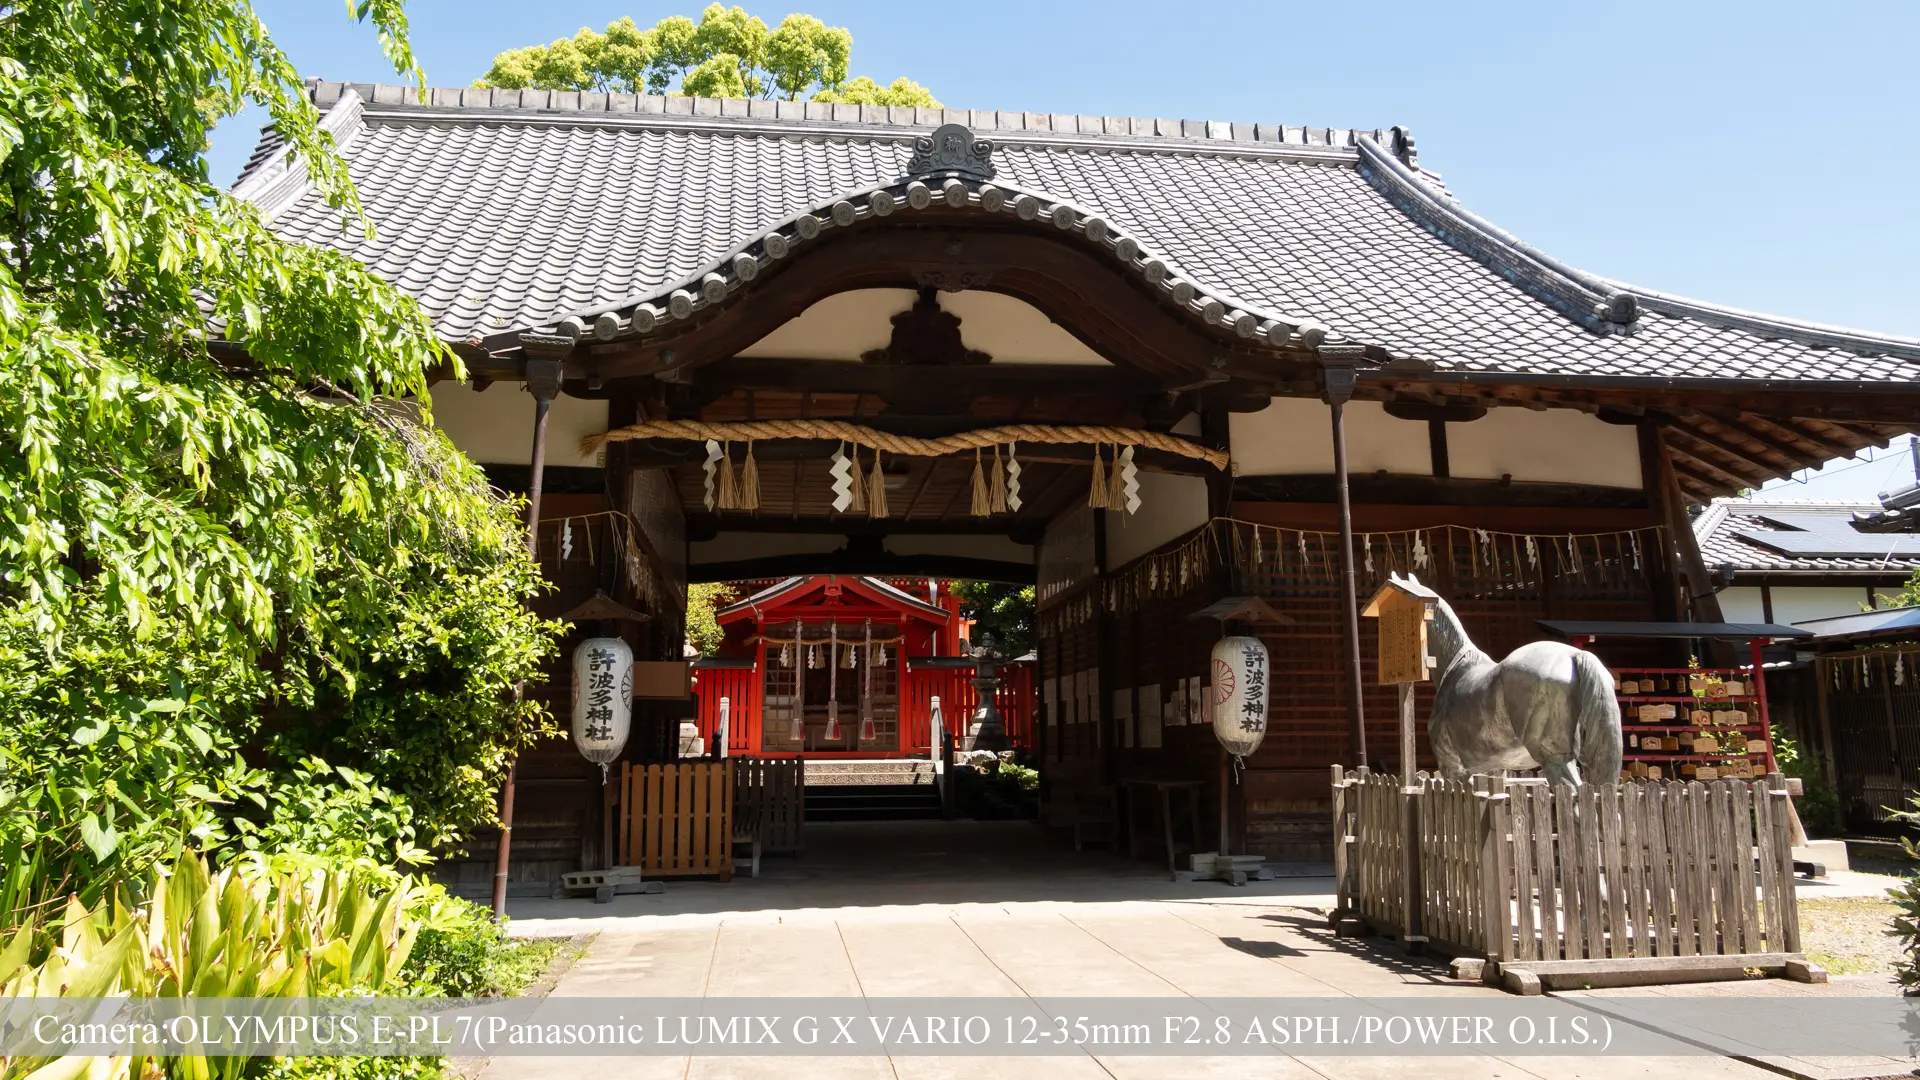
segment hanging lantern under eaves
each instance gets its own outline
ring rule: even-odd
[[[620,757],[629,736],[631,720],[633,683],[633,658],[631,648],[620,638],[598,637],[585,640],[574,650],[571,735],[575,746],[586,759],[601,766],[604,781],[608,766]]]
[[[1212,723],[1216,737],[1225,749],[1240,763],[1259,748],[1266,732],[1269,671],[1268,651],[1259,637],[1229,636],[1220,640],[1211,652],[1211,693]]]

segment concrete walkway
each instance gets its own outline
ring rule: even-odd
[[[1315,910],[1332,905],[1330,877],[1289,877],[1237,889],[1215,883],[1174,884],[1146,863],[1063,849],[1030,824],[902,824],[810,826],[808,854],[800,860],[769,860],[760,879],[729,883],[669,882],[665,895],[620,897],[611,906],[579,901],[516,902],[514,932],[529,935],[598,933],[588,952],[553,990],[556,997],[1357,997],[1412,996],[1466,1001],[1504,995],[1451,979],[1449,969],[1378,943],[1332,938]],[[951,1058],[497,1058],[484,1074],[490,1080],[551,1076],[560,1070],[595,1077],[1061,1077],[1256,1076],[1368,1080],[1416,1068],[1422,1077],[1565,1080],[1628,1076],[1705,1078],[1768,1073],[1730,1059],[1525,1057],[1191,1058],[1088,1055],[1080,1057]],[[1838,980],[1818,993],[1887,993],[1881,982]]]

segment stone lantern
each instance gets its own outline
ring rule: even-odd
[[[1003,660],[994,648],[991,636],[986,636],[981,645],[969,650],[975,661],[975,676],[971,681],[976,693],[977,705],[962,748],[967,751],[985,751],[998,752],[1011,748],[1003,721],[995,705],[995,694],[999,681],[998,669]]]

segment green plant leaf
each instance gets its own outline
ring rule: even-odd
[[[79,820],[79,832],[82,840],[96,860],[104,861],[110,857],[119,846],[121,839],[120,835],[110,823],[103,822],[99,816],[94,814],[87,814]]]

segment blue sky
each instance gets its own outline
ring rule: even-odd
[[[917,79],[949,106],[1372,128],[1404,124],[1415,133],[1423,165],[1439,173],[1464,204],[1556,257],[1604,276],[1737,307],[1920,337],[1920,216],[1914,205],[1920,166],[1920,79],[1913,78],[1911,49],[1920,38],[1920,3],[1636,2],[1595,5],[1376,0],[1366,4],[1067,2],[1032,0],[1005,6],[826,1],[744,7],[771,23],[797,8],[853,30],[853,74]],[[503,49],[554,39],[628,14],[644,26],[667,14],[697,15],[699,3],[415,1],[409,4],[413,42],[432,85],[467,85]],[[349,21],[340,0],[255,0],[270,30],[305,76],[394,81],[369,32]],[[1909,463],[1899,444],[1870,463],[1780,491],[1793,497],[1869,497]],[[221,125],[211,156],[215,177],[230,182],[251,146],[260,118],[246,113]]]

